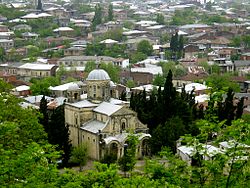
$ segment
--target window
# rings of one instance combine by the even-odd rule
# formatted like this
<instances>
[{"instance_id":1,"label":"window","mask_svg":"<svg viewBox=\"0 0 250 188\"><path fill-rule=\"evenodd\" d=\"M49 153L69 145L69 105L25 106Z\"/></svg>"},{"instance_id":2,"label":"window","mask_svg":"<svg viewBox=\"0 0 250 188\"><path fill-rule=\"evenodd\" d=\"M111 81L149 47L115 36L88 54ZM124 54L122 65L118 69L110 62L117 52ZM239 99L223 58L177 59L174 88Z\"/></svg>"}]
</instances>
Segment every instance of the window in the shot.
<instances>
[{"instance_id":1,"label":"window","mask_svg":"<svg viewBox=\"0 0 250 188\"><path fill-rule=\"evenodd\" d=\"M126 125L125 127L125 122L123 122L122 125L122 130L126 130L125 129Z\"/></svg>"},{"instance_id":2,"label":"window","mask_svg":"<svg viewBox=\"0 0 250 188\"><path fill-rule=\"evenodd\" d=\"M96 85L94 85L93 88L93 92L95 95L96 91Z\"/></svg>"},{"instance_id":3,"label":"window","mask_svg":"<svg viewBox=\"0 0 250 188\"><path fill-rule=\"evenodd\" d=\"M78 93L74 93L74 98L76 101L78 97Z\"/></svg>"},{"instance_id":4,"label":"window","mask_svg":"<svg viewBox=\"0 0 250 188\"><path fill-rule=\"evenodd\" d=\"M95 142L95 139L93 139L93 142Z\"/></svg>"}]
</instances>

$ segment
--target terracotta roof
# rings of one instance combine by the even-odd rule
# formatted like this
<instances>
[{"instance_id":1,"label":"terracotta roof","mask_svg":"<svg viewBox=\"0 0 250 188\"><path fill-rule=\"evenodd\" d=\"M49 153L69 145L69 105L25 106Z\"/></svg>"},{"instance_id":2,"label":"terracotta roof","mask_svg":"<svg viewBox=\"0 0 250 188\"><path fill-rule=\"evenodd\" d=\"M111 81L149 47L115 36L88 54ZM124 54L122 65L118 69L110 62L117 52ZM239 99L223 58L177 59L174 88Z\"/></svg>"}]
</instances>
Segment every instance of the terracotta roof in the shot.
<instances>
[{"instance_id":1,"label":"terracotta roof","mask_svg":"<svg viewBox=\"0 0 250 188\"><path fill-rule=\"evenodd\" d=\"M173 78L173 80L177 80L192 81L204 79L208 77L207 73L201 73L199 74L189 74L182 77L177 78Z\"/></svg>"}]
</instances>

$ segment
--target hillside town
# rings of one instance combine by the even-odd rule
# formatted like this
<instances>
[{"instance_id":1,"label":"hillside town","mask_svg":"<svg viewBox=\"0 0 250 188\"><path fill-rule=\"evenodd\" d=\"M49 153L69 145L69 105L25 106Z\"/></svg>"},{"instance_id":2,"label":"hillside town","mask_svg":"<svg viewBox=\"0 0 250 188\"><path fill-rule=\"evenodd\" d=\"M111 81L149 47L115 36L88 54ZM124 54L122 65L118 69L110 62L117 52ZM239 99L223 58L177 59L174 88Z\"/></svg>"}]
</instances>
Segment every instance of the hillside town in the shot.
<instances>
[{"instance_id":1,"label":"hillside town","mask_svg":"<svg viewBox=\"0 0 250 188\"><path fill-rule=\"evenodd\" d=\"M137 0L98 1L76 0L0 0L0 162L0 184L4 187L181 187L249 187L250 147L250 2L246 0Z\"/></svg>"}]
</instances>

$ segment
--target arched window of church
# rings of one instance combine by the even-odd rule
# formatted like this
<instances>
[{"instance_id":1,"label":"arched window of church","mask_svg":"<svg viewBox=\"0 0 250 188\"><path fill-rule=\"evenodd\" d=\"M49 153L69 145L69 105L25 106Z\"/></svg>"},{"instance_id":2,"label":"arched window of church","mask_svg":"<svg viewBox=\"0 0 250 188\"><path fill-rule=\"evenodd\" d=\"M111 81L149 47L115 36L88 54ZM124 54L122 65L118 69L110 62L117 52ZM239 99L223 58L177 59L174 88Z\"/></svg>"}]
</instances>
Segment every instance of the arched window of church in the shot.
<instances>
[{"instance_id":1,"label":"arched window of church","mask_svg":"<svg viewBox=\"0 0 250 188\"><path fill-rule=\"evenodd\" d=\"M122 122L122 128L121 126L122 131L125 130L126 126L125 122Z\"/></svg>"},{"instance_id":2,"label":"arched window of church","mask_svg":"<svg viewBox=\"0 0 250 188\"><path fill-rule=\"evenodd\" d=\"M76 101L78 97L78 93L74 93L74 98Z\"/></svg>"},{"instance_id":3,"label":"arched window of church","mask_svg":"<svg viewBox=\"0 0 250 188\"><path fill-rule=\"evenodd\" d=\"M103 87L102 90L102 95L104 98L105 94L105 87Z\"/></svg>"},{"instance_id":4,"label":"arched window of church","mask_svg":"<svg viewBox=\"0 0 250 188\"><path fill-rule=\"evenodd\" d=\"M94 85L93 88L93 93L96 94L96 85Z\"/></svg>"}]
</instances>

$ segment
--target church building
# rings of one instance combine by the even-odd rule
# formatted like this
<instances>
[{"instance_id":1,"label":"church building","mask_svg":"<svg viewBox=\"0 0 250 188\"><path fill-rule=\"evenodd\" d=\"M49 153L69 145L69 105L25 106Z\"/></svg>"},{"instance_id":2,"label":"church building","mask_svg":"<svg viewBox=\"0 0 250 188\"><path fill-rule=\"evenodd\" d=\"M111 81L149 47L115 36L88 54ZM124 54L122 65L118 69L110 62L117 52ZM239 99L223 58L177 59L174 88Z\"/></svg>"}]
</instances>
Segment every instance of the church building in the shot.
<instances>
[{"instance_id":1,"label":"church building","mask_svg":"<svg viewBox=\"0 0 250 188\"><path fill-rule=\"evenodd\" d=\"M102 69L95 69L90 72L86 80L87 84L87 99L83 100L80 99L81 92L79 87L75 86L68 89L67 93L68 101L65 105L65 123L69 126L70 134L70 138L73 146L77 146L82 143L87 144L89 151L89 157L95 160L101 160L106 155L112 154L118 159L123 156L127 138L129 134L134 134L138 136L139 142L137 149L137 157L139 158L149 154L148 140L151 136L149 135L147 126L140 122L135 112L128 108L128 102L122 101L117 99L111 98L113 90L112 86L113 84L107 72Z\"/></svg>"}]
</instances>

